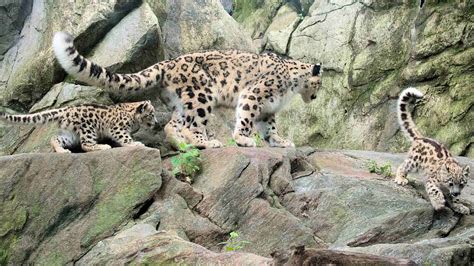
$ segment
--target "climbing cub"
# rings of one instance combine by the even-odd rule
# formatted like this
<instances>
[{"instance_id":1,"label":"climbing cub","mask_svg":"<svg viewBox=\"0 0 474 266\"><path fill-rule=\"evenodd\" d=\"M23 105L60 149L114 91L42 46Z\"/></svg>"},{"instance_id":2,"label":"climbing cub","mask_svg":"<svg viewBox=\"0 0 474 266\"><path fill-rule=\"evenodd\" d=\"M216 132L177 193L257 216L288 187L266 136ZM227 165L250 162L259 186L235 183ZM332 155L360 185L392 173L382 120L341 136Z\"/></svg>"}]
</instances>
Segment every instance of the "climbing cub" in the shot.
<instances>
[{"instance_id":1,"label":"climbing cub","mask_svg":"<svg viewBox=\"0 0 474 266\"><path fill-rule=\"evenodd\" d=\"M469 214L469 208L459 203L458 197L466 184L470 174L469 166L462 167L444 146L435 140L423 137L417 129L408 110L408 104L412 104L417 100L422 98L423 94L418 90L414 88L406 88L400 95L398 101L398 118L401 128L412 142L411 148L409 149L408 158L398 167L396 175L395 182L400 185L405 185L409 182L406 178L408 172L421 169L427 176L426 190L434 209L438 210L444 207L447 202L445 197L449 197L450 201L448 201L454 211L463 214Z\"/></svg>"},{"instance_id":2,"label":"climbing cub","mask_svg":"<svg viewBox=\"0 0 474 266\"><path fill-rule=\"evenodd\" d=\"M189 54L170 60L160 62L134 74L120 74L112 73L81 56L75 49L72 36L61 32L54 35L53 46L56 57L65 70L79 80L112 91L131 93L150 89L155 87L160 88L160 98L174 110L171 121L166 125L165 130L168 141L174 145L181 142L186 142L201 148L214 148L223 146L219 141L208 139L205 127L213 108L217 106L237 107L236 120L233 136L239 146L255 147L256 143L252 136L258 129L271 146L279 147L294 147L293 143L279 136L275 124L275 114L299 92L306 103L316 98L316 93L321 85L321 64L314 65L280 58L273 54L264 54L260 55L233 50L225 51L212 51Z\"/></svg>"},{"instance_id":3,"label":"climbing cub","mask_svg":"<svg viewBox=\"0 0 474 266\"><path fill-rule=\"evenodd\" d=\"M109 138L121 146L145 146L141 143L133 140L130 135L131 132L138 129L140 125L145 125L151 128L155 123L154 107L148 100L143 102L127 103L123 103L111 106L87 105L73 106L39 112L38 113L23 115L11 115L0 112L0 118L8 122L26 124L44 124L50 122L57 122L62 132L58 135L51 138L51 144L54 150L59 153L71 153L69 149L79 145L85 152L110 149L110 145L96 143L103 138Z\"/></svg>"}]
</instances>

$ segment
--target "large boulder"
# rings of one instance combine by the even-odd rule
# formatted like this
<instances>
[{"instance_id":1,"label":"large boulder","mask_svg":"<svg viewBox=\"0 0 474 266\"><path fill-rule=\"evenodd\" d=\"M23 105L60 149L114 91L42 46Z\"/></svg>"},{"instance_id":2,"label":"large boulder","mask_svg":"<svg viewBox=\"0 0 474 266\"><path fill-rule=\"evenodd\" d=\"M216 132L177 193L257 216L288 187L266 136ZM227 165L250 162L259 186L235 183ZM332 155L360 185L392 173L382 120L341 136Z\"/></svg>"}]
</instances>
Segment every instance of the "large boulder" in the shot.
<instances>
[{"instance_id":1,"label":"large boulder","mask_svg":"<svg viewBox=\"0 0 474 266\"><path fill-rule=\"evenodd\" d=\"M2 24L0 31L0 61L3 60L5 54L18 40L20 36L20 33L26 18L31 11L33 1L29 0L25 0L17 1L9 0L11 1L2 1L0 4L0 20Z\"/></svg>"},{"instance_id":2,"label":"large boulder","mask_svg":"<svg viewBox=\"0 0 474 266\"><path fill-rule=\"evenodd\" d=\"M257 47L260 51L262 48L262 40L268 27L272 23L272 19L283 2L282 0L269 0L257 1L235 0L234 3L234 8L233 17L242 25L245 30L251 37Z\"/></svg>"},{"instance_id":3,"label":"large boulder","mask_svg":"<svg viewBox=\"0 0 474 266\"><path fill-rule=\"evenodd\" d=\"M67 31L75 36L79 51L87 51L92 47L117 23L131 10L139 6L141 1L137 0L129 1L115 1L75 2L73 6L69 1L56 0L52 1L39 0L41 1L19 1L26 7L19 12L11 11L12 19L20 22L16 28L9 30L10 34L14 34L21 27L21 38L13 38L9 43L9 49L1 54L5 54L0 62L0 100L4 105L8 105L14 109L26 111L49 90L52 85L62 79L64 75L59 66L55 61L51 47L52 35L57 31ZM26 16L25 12L32 11Z\"/></svg>"},{"instance_id":4,"label":"large boulder","mask_svg":"<svg viewBox=\"0 0 474 266\"><path fill-rule=\"evenodd\" d=\"M112 71L118 71L124 73L135 72L139 71L164 59L161 32L157 18L148 4L144 3L139 7L135 9L125 16L118 24L114 26L86 57L92 61Z\"/></svg>"},{"instance_id":5,"label":"large boulder","mask_svg":"<svg viewBox=\"0 0 474 266\"><path fill-rule=\"evenodd\" d=\"M146 224L137 224L129 229L125 230L110 238L99 242L96 246L77 262L77 265L99 265L134 264L182 264L243 265L271 265L272 259L263 257L249 253L232 252L226 253L215 253L197 244L192 243L165 231L157 231L152 225Z\"/></svg>"},{"instance_id":6,"label":"large boulder","mask_svg":"<svg viewBox=\"0 0 474 266\"><path fill-rule=\"evenodd\" d=\"M242 31L239 25L225 10L219 0L201 0L197 1L187 0L170 0L156 1L146 0L150 5L159 19L163 35L166 58L172 58L187 53L213 49L237 49L247 51L256 51L249 36Z\"/></svg>"},{"instance_id":7,"label":"large boulder","mask_svg":"<svg viewBox=\"0 0 474 266\"><path fill-rule=\"evenodd\" d=\"M142 148L118 148L112 150L82 154L28 154L0 157L0 181L2 189L0 193L0 262L12 264L33 264L54 265L71 263L77 260L100 240L111 235L129 220L139 213L142 207L158 190L162 184L160 151L154 149Z\"/></svg>"}]
</instances>

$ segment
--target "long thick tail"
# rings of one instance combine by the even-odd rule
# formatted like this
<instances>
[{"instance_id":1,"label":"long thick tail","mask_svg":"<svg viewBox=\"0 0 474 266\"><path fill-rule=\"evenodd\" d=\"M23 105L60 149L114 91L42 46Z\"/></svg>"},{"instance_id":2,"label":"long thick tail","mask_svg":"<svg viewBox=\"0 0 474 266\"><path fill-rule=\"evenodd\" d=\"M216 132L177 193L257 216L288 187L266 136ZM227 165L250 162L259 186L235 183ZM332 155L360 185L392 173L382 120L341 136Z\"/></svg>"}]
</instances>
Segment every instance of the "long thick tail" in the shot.
<instances>
[{"instance_id":1,"label":"long thick tail","mask_svg":"<svg viewBox=\"0 0 474 266\"><path fill-rule=\"evenodd\" d=\"M9 122L13 123L28 124L45 124L49 122L53 122L58 120L60 117L63 110L61 109L54 109L31 114L17 115L13 115L7 114L3 112L0 112L0 119Z\"/></svg>"},{"instance_id":2,"label":"long thick tail","mask_svg":"<svg viewBox=\"0 0 474 266\"><path fill-rule=\"evenodd\" d=\"M407 109L408 105L414 103L416 99L420 99L423 98L423 94L415 88L411 87L402 91L399 97L398 102L398 120L400 125L402 129L405 133L408 138L413 141L413 140L418 138L422 138L422 136L417 129L413 121L410 111Z\"/></svg>"},{"instance_id":3,"label":"long thick tail","mask_svg":"<svg viewBox=\"0 0 474 266\"><path fill-rule=\"evenodd\" d=\"M57 32L53 39L53 49L57 59L66 72L73 76L77 79L88 84L104 88L112 91L129 92L133 92L148 89L155 86L160 83L164 74L164 70L159 63L134 74L122 74L112 73L100 66L90 61L78 53L73 43L73 37L67 33L61 32Z\"/></svg>"}]
</instances>

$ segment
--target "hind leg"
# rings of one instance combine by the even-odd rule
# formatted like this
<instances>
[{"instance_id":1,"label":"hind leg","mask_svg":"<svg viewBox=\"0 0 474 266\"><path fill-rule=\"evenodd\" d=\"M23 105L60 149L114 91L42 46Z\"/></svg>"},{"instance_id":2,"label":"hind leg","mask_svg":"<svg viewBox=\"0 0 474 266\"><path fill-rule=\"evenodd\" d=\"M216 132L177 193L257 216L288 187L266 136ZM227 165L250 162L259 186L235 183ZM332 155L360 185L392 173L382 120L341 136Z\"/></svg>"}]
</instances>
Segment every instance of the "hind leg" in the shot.
<instances>
[{"instance_id":1,"label":"hind leg","mask_svg":"<svg viewBox=\"0 0 474 266\"><path fill-rule=\"evenodd\" d=\"M439 210L445 207L446 200L442 191L439 187L437 183L434 178L428 178L428 182L426 184L425 188L429 198L432 205L435 210Z\"/></svg>"},{"instance_id":2,"label":"hind leg","mask_svg":"<svg viewBox=\"0 0 474 266\"><path fill-rule=\"evenodd\" d=\"M179 143L185 143L186 141L185 137L184 136L181 132L183 128L184 124L184 118L179 112L175 111L174 111L171 119L166 125L164 129L166 137L166 139L175 149L179 149L178 148Z\"/></svg>"},{"instance_id":3,"label":"hind leg","mask_svg":"<svg viewBox=\"0 0 474 266\"><path fill-rule=\"evenodd\" d=\"M71 153L71 151L67 148L71 148L73 146L74 142L72 138L62 135L56 135L58 136L53 136L50 141L50 143L53 149L56 153Z\"/></svg>"},{"instance_id":4,"label":"hind leg","mask_svg":"<svg viewBox=\"0 0 474 266\"><path fill-rule=\"evenodd\" d=\"M121 129L117 129L117 130L111 132L111 138L122 147L142 147L146 146L142 143L138 141L134 141L131 136L130 133L125 130Z\"/></svg>"},{"instance_id":5,"label":"hind leg","mask_svg":"<svg viewBox=\"0 0 474 266\"><path fill-rule=\"evenodd\" d=\"M409 158L408 158L397 168L397 172L395 178L395 182L400 185L404 185L408 184L408 180L406 177L408 173L409 172L414 169L414 164L412 160Z\"/></svg>"},{"instance_id":6,"label":"hind leg","mask_svg":"<svg viewBox=\"0 0 474 266\"><path fill-rule=\"evenodd\" d=\"M95 132L87 133L84 129L80 134L80 140L81 148L86 152L97 151L111 149L111 146L106 144L98 144L97 141L97 136Z\"/></svg>"},{"instance_id":7,"label":"hind leg","mask_svg":"<svg viewBox=\"0 0 474 266\"><path fill-rule=\"evenodd\" d=\"M233 137L236 142L239 146L248 147L256 147L256 141L252 138L252 134L254 133L256 125L255 124L256 121L260 116L262 108L256 97L252 95L248 92L250 96L249 97L244 93L241 94L236 112L236 123L234 128Z\"/></svg>"},{"instance_id":8,"label":"hind leg","mask_svg":"<svg viewBox=\"0 0 474 266\"><path fill-rule=\"evenodd\" d=\"M206 102L207 104L196 101L188 101L185 105L184 115L185 114L184 126L182 130L182 134L186 139L188 143L198 148L218 148L223 146L222 143L217 140L210 140L208 139L205 126L207 125L209 117L212 111L212 107L210 103Z\"/></svg>"},{"instance_id":9,"label":"hind leg","mask_svg":"<svg viewBox=\"0 0 474 266\"><path fill-rule=\"evenodd\" d=\"M268 117L266 117L257 123L257 128L262 132L264 137L269 143L271 147L295 147L295 145L290 141L285 139L278 135L278 134L275 121L275 115L273 114Z\"/></svg>"},{"instance_id":10,"label":"hind leg","mask_svg":"<svg viewBox=\"0 0 474 266\"><path fill-rule=\"evenodd\" d=\"M466 206L460 202L458 198L454 198L452 201L452 206L451 206L454 211L461 214L468 215L470 214L470 209Z\"/></svg>"}]
</instances>

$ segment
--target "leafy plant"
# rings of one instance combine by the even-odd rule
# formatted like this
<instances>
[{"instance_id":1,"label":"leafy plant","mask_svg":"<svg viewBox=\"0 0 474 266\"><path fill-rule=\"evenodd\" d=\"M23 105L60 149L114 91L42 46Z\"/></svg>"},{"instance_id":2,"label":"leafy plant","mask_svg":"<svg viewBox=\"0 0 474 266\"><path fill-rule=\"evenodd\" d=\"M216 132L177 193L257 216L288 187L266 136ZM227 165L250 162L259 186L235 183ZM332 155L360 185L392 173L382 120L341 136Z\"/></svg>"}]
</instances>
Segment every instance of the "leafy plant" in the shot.
<instances>
[{"instance_id":1,"label":"leafy plant","mask_svg":"<svg viewBox=\"0 0 474 266\"><path fill-rule=\"evenodd\" d=\"M379 166L375 160L369 160L367 164L367 167L370 173L375 173L379 175L381 175L385 177L391 177L393 174L391 169L391 165L392 164L388 163L383 164L385 165Z\"/></svg>"},{"instance_id":2,"label":"leafy plant","mask_svg":"<svg viewBox=\"0 0 474 266\"><path fill-rule=\"evenodd\" d=\"M235 140L236 139L229 139L226 144L227 147L234 147L238 146Z\"/></svg>"},{"instance_id":3,"label":"leafy plant","mask_svg":"<svg viewBox=\"0 0 474 266\"><path fill-rule=\"evenodd\" d=\"M252 137L255 142L257 147L263 147L264 141L260 134L258 133L256 133L252 135Z\"/></svg>"},{"instance_id":4,"label":"leafy plant","mask_svg":"<svg viewBox=\"0 0 474 266\"><path fill-rule=\"evenodd\" d=\"M178 148L181 153L171 158L172 172L175 177L189 178L193 178L201 169L201 162L200 151L196 148L189 144L183 143L179 143Z\"/></svg>"},{"instance_id":5,"label":"leafy plant","mask_svg":"<svg viewBox=\"0 0 474 266\"><path fill-rule=\"evenodd\" d=\"M229 235L229 239L226 241L218 244L222 244L226 245L224 247L225 251L234 251L242 249L245 245L250 243L249 241L241 240L239 235L238 232L232 231Z\"/></svg>"}]
</instances>

